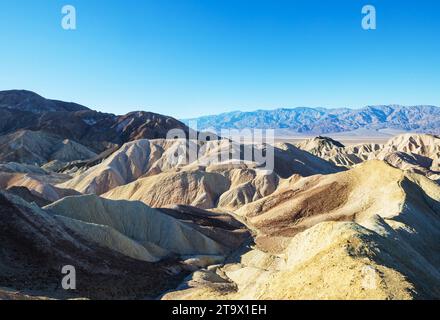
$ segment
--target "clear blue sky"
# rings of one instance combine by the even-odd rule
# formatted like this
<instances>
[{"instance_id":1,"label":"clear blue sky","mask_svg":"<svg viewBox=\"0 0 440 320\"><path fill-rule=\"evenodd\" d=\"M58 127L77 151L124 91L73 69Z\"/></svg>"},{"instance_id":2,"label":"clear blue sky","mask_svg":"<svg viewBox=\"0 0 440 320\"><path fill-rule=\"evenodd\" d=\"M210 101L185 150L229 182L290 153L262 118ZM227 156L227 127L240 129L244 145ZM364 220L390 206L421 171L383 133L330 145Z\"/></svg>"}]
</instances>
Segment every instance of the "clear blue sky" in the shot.
<instances>
[{"instance_id":1,"label":"clear blue sky","mask_svg":"<svg viewBox=\"0 0 440 320\"><path fill-rule=\"evenodd\" d=\"M135 110L148 110L181 118L237 110L301 106L344 107L359 107L370 104L440 104L440 1L366 0L305 0L301 1L264 0L126 0L122 1L84 0L0 0L0 7L0 89L29 89L47 97L77 102L102 111L120 114ZM377 31L364 31L361 27L361 7L366 4L375 4L377 11ZM77 31L66 31L61 28L61 6L72 3L77 9Z\"/></svg>"}]
</instances>

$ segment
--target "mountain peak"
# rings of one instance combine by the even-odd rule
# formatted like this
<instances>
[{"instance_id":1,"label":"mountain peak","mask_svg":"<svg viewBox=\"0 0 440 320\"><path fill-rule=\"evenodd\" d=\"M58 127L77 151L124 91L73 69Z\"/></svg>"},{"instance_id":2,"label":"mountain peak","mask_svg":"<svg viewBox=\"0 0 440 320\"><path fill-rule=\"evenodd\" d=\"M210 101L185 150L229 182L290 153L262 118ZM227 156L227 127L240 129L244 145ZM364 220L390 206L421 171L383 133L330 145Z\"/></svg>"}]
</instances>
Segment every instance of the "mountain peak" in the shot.
<instances>
[{"instance_id":1,"label":"mountain peak","mask_svg":"<svg viewBox=\"0 0 440 320\"><path fill-rule=\"evenodd\" d=\"M0 91L0 108L4 108L35 113L39 114L47 112L69 112L89 110L87 107L74 103L48 99L41 96L34 92L26 90L7 90L5 91Z\"/></svg>"}]
</instances>

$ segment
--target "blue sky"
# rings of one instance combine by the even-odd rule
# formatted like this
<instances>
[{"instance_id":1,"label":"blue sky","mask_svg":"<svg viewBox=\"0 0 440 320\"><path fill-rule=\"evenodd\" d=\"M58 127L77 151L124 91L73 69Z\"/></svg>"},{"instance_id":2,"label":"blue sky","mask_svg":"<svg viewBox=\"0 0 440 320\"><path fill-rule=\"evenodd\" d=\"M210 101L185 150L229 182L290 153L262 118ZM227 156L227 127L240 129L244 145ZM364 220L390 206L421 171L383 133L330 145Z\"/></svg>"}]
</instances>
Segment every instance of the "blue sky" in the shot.
<instances>
[{"instance_id":1,"label":"blue sky","mask_svg":"<svg viewBox=\"0 0 440 320\"><path fill-rule=\"evenodd\" d=\"M98 110L120 114L135 110L147 110L182 118L230 111L302 106L317 107L359 107L371 104L440 104L440 1L364 0L300 0L127 0L123 1L83 0L0 0L0 89L30 89L46 97L78 102ZM377 10L377 31L366 31L361 28L361 7L366 4L374 4ZM77 31L66 31L61 28L61 7L70 3L77 8Z\"/></svg>"}]
</instances>

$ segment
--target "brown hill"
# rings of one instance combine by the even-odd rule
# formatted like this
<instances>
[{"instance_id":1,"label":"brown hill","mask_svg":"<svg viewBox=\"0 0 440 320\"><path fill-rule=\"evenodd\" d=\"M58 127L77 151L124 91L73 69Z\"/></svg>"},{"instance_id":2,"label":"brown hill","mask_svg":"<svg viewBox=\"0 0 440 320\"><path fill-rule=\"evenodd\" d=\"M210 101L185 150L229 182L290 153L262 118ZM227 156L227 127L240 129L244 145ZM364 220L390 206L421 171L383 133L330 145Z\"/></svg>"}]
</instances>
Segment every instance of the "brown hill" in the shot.
<instances>
[{"instance_id":1,"label":"brown hill","mask_svg":"<svg viewBox=\"0 0 440 320\"><path fill-rule=\"evenodd\" d=\"M57 136L62 140L68 139L86 146L95 152L99 153L115 145L121 145L126 142L138 139L146 139L165 138L169 129L181 129L188 133L189 128L174 118L144 111L132 112L126 115L119 116L111 114L101 113L73 103L69 103L45 99L32 92L26 91L0 91L0 136L10 134L20 130L40 131Z\"/></svg>"},{"instance_id":2,"label":"brown hill","mask_svg":"<svg viewBox=\"0 0 440 320\"><path fill-rule=\"evenodd\" d=\"M60 101L54 100L46 99L35 93L30 91L22 90L8 90L6 91L0 91L0 108L15 110L26 111L34 113L56 112L63 111L71 112L85 110L89 110L88 108L74 103Z\"/></svg>"}]
</instances>

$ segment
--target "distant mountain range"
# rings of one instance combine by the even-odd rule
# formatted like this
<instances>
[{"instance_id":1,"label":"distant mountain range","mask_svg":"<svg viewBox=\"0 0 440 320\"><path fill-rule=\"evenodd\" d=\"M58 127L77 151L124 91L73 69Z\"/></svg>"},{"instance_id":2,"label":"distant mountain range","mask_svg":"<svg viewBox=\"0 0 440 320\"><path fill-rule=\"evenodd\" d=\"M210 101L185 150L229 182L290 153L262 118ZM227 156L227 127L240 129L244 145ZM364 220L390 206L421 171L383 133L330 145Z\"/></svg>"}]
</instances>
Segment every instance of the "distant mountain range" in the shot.
<instances>
[{"instance_id":1,"label":"distant mountain range","mask_svg":"<svg viewBox=\"0 0 440 320\"><path fill-rule=\"evenodd\" d=\"M259 110L251 112L242 112L238 111L203 117L183 120L186 125L191 121L197 121L197 130L203 130L212 129L218 131L222 129L240 129L249 128L272 129L285 129L293 133L304 134L323 134L352 131L362 129L392 129L396 130L440 134L440 107L426 105L416 106L383 105L381 106L369 106L359 109L341 108L337 109L315 108L301 108L266 110Z\"/></svg>"}]
</instances>

